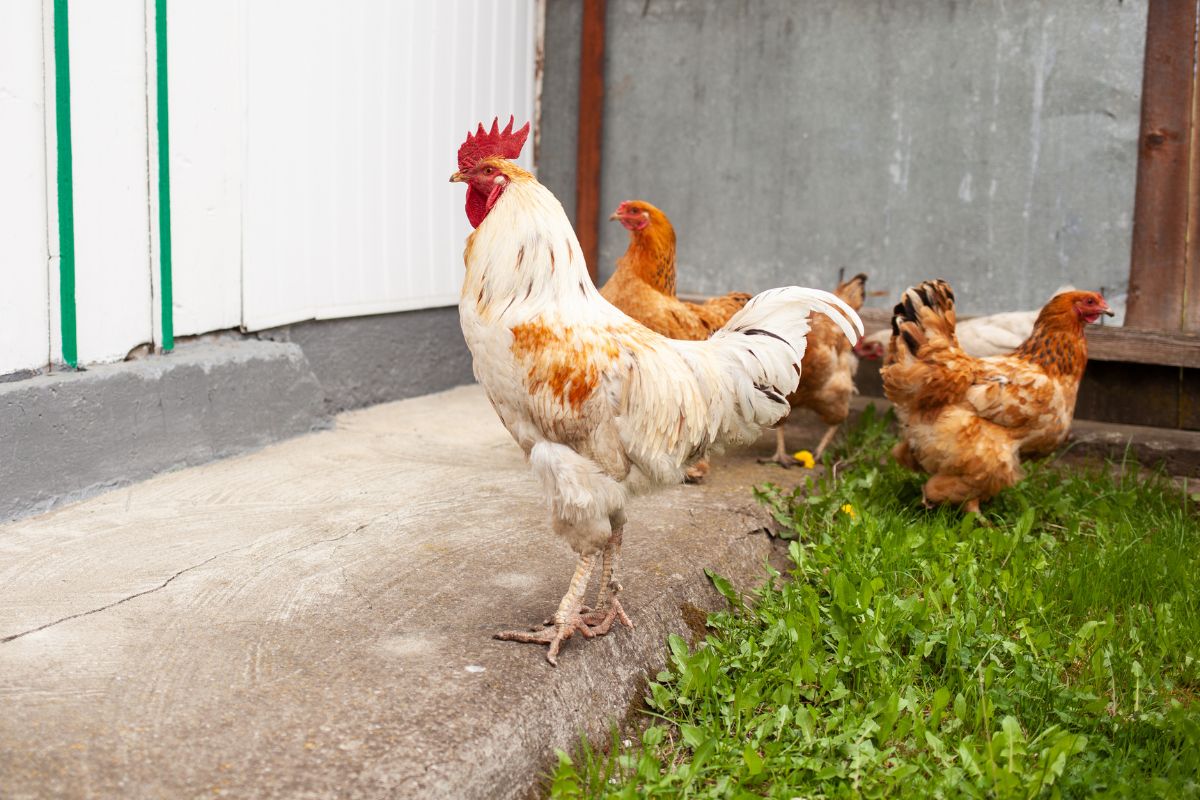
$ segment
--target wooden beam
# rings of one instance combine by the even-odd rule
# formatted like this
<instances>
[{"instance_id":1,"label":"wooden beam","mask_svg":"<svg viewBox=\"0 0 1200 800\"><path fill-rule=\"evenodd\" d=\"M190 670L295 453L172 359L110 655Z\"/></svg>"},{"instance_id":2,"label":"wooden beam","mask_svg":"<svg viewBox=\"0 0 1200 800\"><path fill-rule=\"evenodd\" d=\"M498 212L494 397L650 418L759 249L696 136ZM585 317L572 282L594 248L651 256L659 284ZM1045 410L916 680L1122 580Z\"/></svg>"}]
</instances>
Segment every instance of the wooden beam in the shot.
<instances>
[{"instance_id":1,"label":"wooden beam","mask_svg":"<svg viewBox=\"0 0 1200 800\"><path fill-rule=\"evenodd\" d=\"M1199 168L1195 127L1196 99L1197 24L1200 14L1198 0L1149 0L1144 64L1143 91L1128 305L1126 324L1131 327L1158 330L1181 330L1188 306L1192 320L1200 315L1200 298L1192 297L1200 288L1189 276L1196 271L1197 244L1194 236L1189 247L1189 229L1199 230L1195 218L1200 209L1199 184L1191 178Z\"/></svg>"},{"instance_id":2,"label":"wooden beam","mask_svg":"<svg viewBox=\"0 0 1200 800\"><path fill-rule=\"evenodd\" d=\"M606 0L584 0L581 42L576 184L576 231L589 272L595 283L597 279L599 224L600 165L604 91L604 65Z\"/></svg>"},{"instance_id":3,"label":"wooden beam","mask_svg":"<svg viewBox=\"0 0 1200 800\"><path fill-rule=\"evenodd\" d=\"M1171 331L1150 331L1112 326L1090 325L1087 329L1088 350L1089 360L1194 368L1200 368L1200 334ZM890 327L892 312L886 309L868 308L859 312L868 335ZM965 316L958 319L964 321L970 318Z\"/></svg>"}]
</instances>

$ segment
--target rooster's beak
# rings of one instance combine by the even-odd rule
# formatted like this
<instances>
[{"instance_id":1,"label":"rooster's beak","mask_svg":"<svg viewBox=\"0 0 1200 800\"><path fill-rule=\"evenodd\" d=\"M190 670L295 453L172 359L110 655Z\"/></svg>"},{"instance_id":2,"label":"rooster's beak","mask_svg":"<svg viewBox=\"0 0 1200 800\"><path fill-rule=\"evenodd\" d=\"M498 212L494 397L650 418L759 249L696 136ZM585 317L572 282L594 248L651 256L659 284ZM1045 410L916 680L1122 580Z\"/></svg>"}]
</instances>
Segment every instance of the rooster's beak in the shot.
<instances>
[{"instance_id":1,"label":"rooster's beak","mask_svg":"<svg viewBox=\"0 0 1200 800\"><path fill-rule=\"evenodd\" d=\"M450 176L449 181L452 183L463 182L467 182L468 178L464 174L460 172L455 172Z\"/></svg>"}]
</instances>

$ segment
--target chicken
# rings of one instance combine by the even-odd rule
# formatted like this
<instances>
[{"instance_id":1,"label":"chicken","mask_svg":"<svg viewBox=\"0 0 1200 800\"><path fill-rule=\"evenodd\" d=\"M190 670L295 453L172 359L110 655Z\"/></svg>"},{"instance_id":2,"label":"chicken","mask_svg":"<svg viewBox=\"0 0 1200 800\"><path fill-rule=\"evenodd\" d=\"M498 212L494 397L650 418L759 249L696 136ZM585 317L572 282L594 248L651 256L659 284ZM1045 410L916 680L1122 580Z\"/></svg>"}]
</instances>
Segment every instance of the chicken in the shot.
<instances>
[{"instance_id":1,"label":"chicken","mask_svg":"<svg viewBox=\"0 0 1200 800\"><path fill-rule=\"evenodd\" d=\"M747 303L751 295L744 293L732 293L697 304L678 300L676 296L676 238L673 226L662 211L645 201L625 201L620 204L609 219L619 221L630 233L629 245L612 276L601 289L602 296L623 312L657 333L670 338L688 340L706 339ZM687 469L686 480L698 483L709 471L708 459L701 459Z\"/></svg>"},{"instance_id":2,"label":"chicken","mask_svg":"<svg viewBox=\"0 0 1200 800\"><path fill-rule=\"evenodd\" d=\"M1057 295L1040 311L1031 335L1012 355L975 358L964 353L956 336L953 292L947 283L936 279L907 290L894 311L891 337L882 373L885 394L895 405L901 424L901 440L892 453L904 467L931 475L922 487L926 505L961 504L965 511L979 513L980 504L1021 479L1020 457L1049 454L1067 437L1087 356L1084 326L1111 312L1100 293L1073 291Z\"/></svg>"},{"instance_id":3,"label":"chicken","mask_svg":"<svg viewBox=\"0 0 1200 800\"><path fill-rule=\"evenodd\" d=\"M620 602L619 561L628 500L634 493L681 482L685 467L711 447L748 441L788 412L786 397L797 384L810 311L819 310L839 320L847 338L861 336L862 325L854 311L828 292L797 287L770 290L755 297L707 341L670 340L642 326L606 301L589 279L579 243L558 200L515 162L530 128L512 131L512 119L502 132L496 123L469 136L458 151L458 169L450 180L467 184L466 213L473 227L464 252L466 272L459 305L462 329L473 358L473 370L505 427L525 453L543 488L553 528L577 552L576 569L565 594L545 629L504 631L496 638L547 645L546 660L555 665L562 644L576 633L586 637L608 633L615 621L633 626ZM581 602L598 558L601 572L597 600L589 611Z\"/></svg>"},{"instance_id":4,"label":"chicken","mask_svg":"<svg viewBox=\"0 0 1200 800\"><path fill-rule=\"evenodd\" d=\"M851 396L855 393L854 375L857 368L859 348L852 346L827 317L814 315L801 368L801 377L797 389L788 398L791 408L806 408L815 412L828 427L813 454L818 461L841 425L849 415ZM856 311L861 308L865 298L866 275L861 273L836 287L835 294ZM796 464L796 459L787 452L783 425L776 427L776 451L771 458L758 459L760 463L775 462L786 468Z\"/></svg>"},{"instance_id":5,"label":"chicken","mask_svg":"<svg viewBox=\"0 0 1200 800\"><path fill-rule=\"evenodd\" d=\"M980 357L1008 354L1017 349L1032 332L1040 310L1027 310L998 313L966 319L957 323L956 332L961 349L970 356ZM860 349L876 349L882 354L891 335L890 329L885 328L864 338L860 344ZM1074 291L1074 287L1066 286L1057 290L1056 295L1069 291Z\"/></svg>"},{"instance_id":6,"label":"chicken","mask_svg":"<svg viewBox=\"0 0 1200 800\"><path fill-rule=\"evenodd\" d=\"M680 301L676 296L676 235L672 225L664 213L645 201L624 201L609 218L618 221L631 232L626 253L618 260L615 272L601 289L601 294L616 307L655 332L673 339L696 340L706 339L751 299L749 294L736 292L710 299L702 304Z\"/></svg>"}]
</instances>

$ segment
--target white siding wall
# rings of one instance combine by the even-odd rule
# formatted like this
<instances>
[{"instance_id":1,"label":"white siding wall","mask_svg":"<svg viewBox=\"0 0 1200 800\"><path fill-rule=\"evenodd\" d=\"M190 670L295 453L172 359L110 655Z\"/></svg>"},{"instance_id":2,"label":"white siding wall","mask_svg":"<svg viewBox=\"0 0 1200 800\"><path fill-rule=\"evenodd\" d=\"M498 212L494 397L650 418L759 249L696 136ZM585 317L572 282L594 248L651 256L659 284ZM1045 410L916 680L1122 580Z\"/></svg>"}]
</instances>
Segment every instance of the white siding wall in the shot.
<instances>
[{"instance_id":1,"label":"white siding wall","mask_svg":"<svg viewBox=\"0 0 1200 800\"><path fill-rule=\"evenodd\" d=\"M461 250L468 231L461 187L448 184L459 142L479 122L515 114L518 126L533 117L535 0L440 0L434 4L364 0L341 4L318 0L176 0L169 4L168 37L174 322L177 336L239 326L252 330L307 319L394 311L455 304L462 277ZM153 0L70 2L77 338L80 363L117 360L138 344L158 340L158 265L157 162ZM0 1L0 273L0 374L61 360L52 0ZM531 166L531 145L521 159Z\"/></svg>"},{"instance_id":2,"label":"white siding wall","mask_svg":"<svg viewBox=\"0 0 1200 800\"><path fill-rule=\"evenodd\" d=\"M534 3L530 0L446 0L436 3L403 3L369 0L344 5L276 0L251 3L248 28L248 156L244 197L243 324L252 330L308 318L338 317L455 304L462 278L462 245L468 231L461 189L448 184L459 143L477 122L515 113L519 125L533 117ZM526 166L531 165L531 145L522 157Z\"/></svg>"},{"instance_id":3,"label":"white siding wall","mask_svg":"<svg viewBox=\"0 0 1200 800\"><path fill-rule=\"evenodd\" d=\"M170 167L172 218L174 333L178 336L237 327L241 321L241 293L242 181L244 169L246 6L252 0L212 0L185 2L169 2L168 54Z\"/></svg>"},{"instance_id":4,"label":"white siding wall","mask_svg":"<svg viewBox=\"0 0 1200 800\"><path fill-rule=\"evenodd\" d=\"M69 30L70 34L72 133L74 156L74 191L77 343L80 363L120 360L136 345L152 340L147 153L147 118L146 21L144 0L108 0L104 2L70 2Z\"/></svg>"},{"instance_id":5,"label":"white siding wall","mask_svg":"<svg viewBox=\"0 0 1200 800\"><path fill-rule=\"evenodd\" d=\"M40 367L48 363L50 348L48 305L49 301L46 202L46 183L43 72L42 5L40 0L7 0L0 4L0 149L0 374Z\"/></svg>"}]
</instances>

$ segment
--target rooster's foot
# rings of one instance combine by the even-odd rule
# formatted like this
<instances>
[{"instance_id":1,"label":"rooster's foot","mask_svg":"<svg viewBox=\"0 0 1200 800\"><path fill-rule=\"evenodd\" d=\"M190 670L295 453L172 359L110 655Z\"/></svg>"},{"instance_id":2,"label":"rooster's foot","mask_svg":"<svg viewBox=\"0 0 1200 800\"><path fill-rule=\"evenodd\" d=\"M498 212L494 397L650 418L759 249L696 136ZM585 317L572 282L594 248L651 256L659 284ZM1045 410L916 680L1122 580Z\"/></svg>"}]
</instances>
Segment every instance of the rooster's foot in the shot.
<instances>
[{"instance_id":1,"label":"rooster's foot","mask_svg":"<svg viewBox=\"0 0 1200 800\"><path fill-rule=\"evenodd\" d=\"M606 635L611 629L615 621L619 620L622 624L631 629L636 627L624 610L619 600L615 597L611 597L605 606L589 613L582 614L582 618L586 624L590 626L591 632L596 635Z\"/></svg>"},{"instance_id":2,"label":"rooster's foot","mask_svg":"<svg viewBox=\"0 0 1200 800\"><path fill-rule=\"evenodd\" d=\"M569 639L577 632L586 638L592 638L596 636L582 616L578 613L570 615L564 622L554 622L553 627L540 630L531 631L515 630L498 632L493 638L500 640L549 645L546 658L552 666L557 666L557 656L563 642Z\"/></svg>"}]
</instances>

